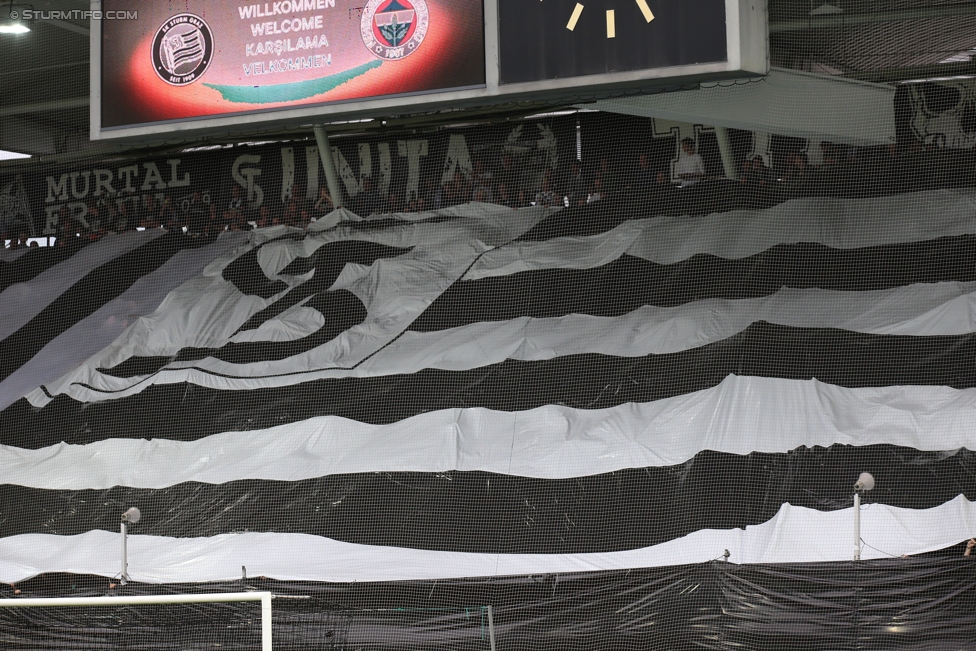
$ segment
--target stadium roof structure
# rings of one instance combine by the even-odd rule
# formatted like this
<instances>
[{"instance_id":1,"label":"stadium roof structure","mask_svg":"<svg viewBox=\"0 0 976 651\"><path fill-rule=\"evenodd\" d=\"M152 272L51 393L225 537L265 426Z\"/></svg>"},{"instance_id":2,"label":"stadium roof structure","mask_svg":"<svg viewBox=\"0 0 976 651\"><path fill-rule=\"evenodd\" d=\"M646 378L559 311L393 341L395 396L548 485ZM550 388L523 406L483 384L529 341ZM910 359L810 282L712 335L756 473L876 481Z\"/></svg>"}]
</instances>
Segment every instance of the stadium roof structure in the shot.
<instances>
[{"instance_id":1,"label":"stadium roof structure","mask_svg":"<svg viewBox=\"0 0 976 651\"><path fill-rule=\"evenodd\" d=\"M976 1L944 0L769 0L770 64L775 68L886 83L976 75ZM38 11L78 12L46 20L36 20L28 34L0 35L0 119L0 149L29 154L40 160L58 160L107 154L134 146L89 141L89 27L86 20L72 18L90 6L86 0L35 0L31 6ZM468 112L444 111L422 115L396 116L398 124L434 126L472 120ZM506 119L539 112L540 106L509 105L478 112L478 119ZM310 125L295 125L294 129L274 132L277 137L287 137L290 132L308 133ZM194 143L230 142L259 135L252 133ZM335 129L364 131L378 124L346 124ZM3 161L0 165L23 165L24 161Z\"/></svg>"}]
</instances>

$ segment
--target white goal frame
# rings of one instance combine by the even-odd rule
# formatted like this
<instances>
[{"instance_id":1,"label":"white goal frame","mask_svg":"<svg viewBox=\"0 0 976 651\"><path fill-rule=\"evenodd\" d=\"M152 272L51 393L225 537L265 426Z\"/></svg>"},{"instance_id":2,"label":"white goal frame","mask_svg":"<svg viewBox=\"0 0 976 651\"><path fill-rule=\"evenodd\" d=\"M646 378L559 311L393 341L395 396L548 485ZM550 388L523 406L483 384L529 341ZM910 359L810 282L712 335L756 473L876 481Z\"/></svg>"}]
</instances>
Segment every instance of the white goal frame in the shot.
<instances>
[{"instance_id":1,"label":"white goal frame","mask_svg":"<svg viewBox=\"0 0 976 651\"><path fill-rule=\"evenodd\" d=\"M163 604L215 603L257 601L261 601L261 651L272 651L272 592L244 592L242 593L220 593L198 594L91 597L41 598L16 598L0 599L0 608L63 607L88 607Z\"/></svg>"}]
</instances>

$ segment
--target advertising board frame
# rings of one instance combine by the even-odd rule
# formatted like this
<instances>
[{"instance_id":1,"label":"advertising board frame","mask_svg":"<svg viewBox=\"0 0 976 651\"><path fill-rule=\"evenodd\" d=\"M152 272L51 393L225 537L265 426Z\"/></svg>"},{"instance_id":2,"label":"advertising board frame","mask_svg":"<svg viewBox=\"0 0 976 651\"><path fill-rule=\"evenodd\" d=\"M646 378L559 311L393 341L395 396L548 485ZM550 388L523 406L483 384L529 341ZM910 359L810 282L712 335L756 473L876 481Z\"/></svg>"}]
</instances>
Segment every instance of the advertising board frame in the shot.
<instances>
[{"instance_id":1,"label":"advertising board frame","mask_svg":"<svg viewBox=\"0 0 976 651\"><path fill-rule=\"evenodd\" d=\"M769 69L768 22L765 0L725 0L727 58L721 62L674 66L500 85L499 28L499 0L484 0L485 54L485 86L336 102L175 120L117 127L102 127L102 21L92 19L90 31L90 135L92 140L116 140L126 142L149 142L169 140L185 140L212 135L256 132L353 120L371 119L452 109L487 109L493 106L535 100L578 102L582 96L635 89L648 89L766 75ZM94 0L92 10L100 10L103 0Z\"/></svg>"}]
</instances>

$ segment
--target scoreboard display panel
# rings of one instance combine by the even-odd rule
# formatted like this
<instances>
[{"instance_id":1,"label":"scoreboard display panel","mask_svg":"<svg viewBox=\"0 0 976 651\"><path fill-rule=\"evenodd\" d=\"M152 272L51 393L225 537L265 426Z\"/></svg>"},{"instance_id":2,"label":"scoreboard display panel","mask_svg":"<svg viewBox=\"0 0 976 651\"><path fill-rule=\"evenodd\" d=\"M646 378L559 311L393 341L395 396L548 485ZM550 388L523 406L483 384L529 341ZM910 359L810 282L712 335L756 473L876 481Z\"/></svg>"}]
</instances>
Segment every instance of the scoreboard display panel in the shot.
<instances>
[{"instance_id":1,"label":"scoreboard display panel","mask_svg":"<svg viewBox=\"0 0 976 651\"><path fill-rule=\"evenodd\" d=\"M529 2L525 0L499 0L500 82L504 84L727 61L726 24L725 0L689 0L657 2L653 0L549 0Z\"/></svg>"},{"instance_id":2,"label":"scoreboard display panel","mask_svg":"<svg viewBox=\"0 0 976 651\"><path fill-rule=\"evenodd\" d=\"M146 141L220 133L245 133L264 128L316 124L453 108L482 110L498 104L553 98L570 101L591 91L653 87L761 75L769 71L765 0L240 0L216 2L212 0L94 0L92 9L126 14L128 20L91 20L91 138Z\"/></svg>"},{"instance_id":3,"label":"scoreboard display panel","mask_svg":"<svg viewBox=\"0 0 976 651\"><path fill-rule=\"evenodd\" d=\"M103 128L300 106L480 86L485 85L483 0L275 0L271 2L214 2L210 0L188 0L177 3L155 1L104 0L104 9L138 9L137 21L102 21L102 95L112 99L102 105L101 123Z\"/></svg>"}]
</instances>

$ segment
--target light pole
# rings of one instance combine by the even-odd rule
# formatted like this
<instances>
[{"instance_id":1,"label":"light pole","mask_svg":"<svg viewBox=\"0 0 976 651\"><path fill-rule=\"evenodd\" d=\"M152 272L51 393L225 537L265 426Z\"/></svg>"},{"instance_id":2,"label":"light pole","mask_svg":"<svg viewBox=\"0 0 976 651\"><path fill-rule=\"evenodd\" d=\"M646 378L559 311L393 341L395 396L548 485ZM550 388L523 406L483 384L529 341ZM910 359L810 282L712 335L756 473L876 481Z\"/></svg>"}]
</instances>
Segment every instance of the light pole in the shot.
<instances>
[{"instance_id":1,"label":"light pole","mask_svg":"<svg viewBox=\"0 0 976 651\"><path fill-rule=\"evenodd\" d=\"M141 513L137 507L131 507L123 513L121 517L120 529L121 535L121 554L122 566L120 578L120 584L125 585L130 579L127 570L127 528L128 524L135 524L141 519Z\"/></svg>"},{"instance_id":2,"label":"light pole","mask_svg":"<svg viewBox=\"0 0 976 651\"><path fill-rule=\"evenodd\" d=\"M855 543L854 560L859 562L861 553L860 517L861 493L873 489L875 482L874 478L870 473L862 472L854 486L855 493L854 497Z\"/></svg>"}]
</instances>

